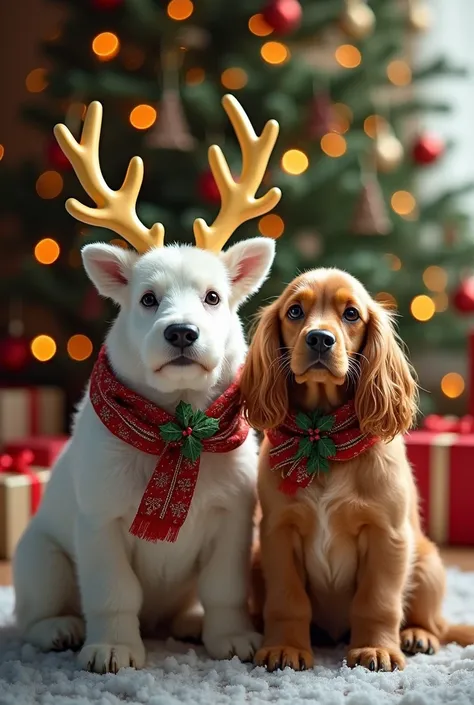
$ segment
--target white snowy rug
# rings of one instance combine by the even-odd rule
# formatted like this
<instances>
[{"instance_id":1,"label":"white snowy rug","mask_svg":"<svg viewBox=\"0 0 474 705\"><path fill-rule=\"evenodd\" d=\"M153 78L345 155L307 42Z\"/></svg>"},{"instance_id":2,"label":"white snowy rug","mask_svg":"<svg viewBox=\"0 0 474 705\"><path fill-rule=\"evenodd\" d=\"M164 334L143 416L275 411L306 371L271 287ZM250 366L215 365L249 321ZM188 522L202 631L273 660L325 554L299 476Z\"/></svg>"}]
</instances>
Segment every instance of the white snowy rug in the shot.
<instances>
[{"instance_id":1,"label":"white snowy rug","mask_svg":"<svg viewBox=\"0 0 474 705\"><path fill-rule=\"evenodd\" d=\"M165 643L148 643L149 653L146 670L125 669L114 675L97 675L78 670L72 652L43 654L18 640L12 622L13 592L11 588L0 588L0 705L89 705L121 705L126 702L135 705L280 705L382 705L386 703L401 705L436 705L441 704L466 705L474 703L474 645L464 649L451 645L435 656L418 655L410 659L404 672L386 673L372 673L360 667L351 670L342 664L343 651L317 652L317 664L313 671L296 673L288 669L269 675L264 669L242 664L235 658L230 661L218 662L208 659L203 651L171 640ZM451 570L448 574L448 592L445 613L453 621L474 623L474 574Z\"/></svg>"}]
</instances>

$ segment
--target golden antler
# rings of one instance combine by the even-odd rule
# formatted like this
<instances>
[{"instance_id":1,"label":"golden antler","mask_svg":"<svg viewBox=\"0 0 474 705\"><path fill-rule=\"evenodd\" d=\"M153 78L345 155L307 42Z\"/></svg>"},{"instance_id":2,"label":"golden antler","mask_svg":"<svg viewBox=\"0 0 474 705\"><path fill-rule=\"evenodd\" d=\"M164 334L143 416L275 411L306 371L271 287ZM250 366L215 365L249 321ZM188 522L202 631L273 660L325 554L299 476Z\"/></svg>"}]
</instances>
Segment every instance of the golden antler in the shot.
<instances>
[{"instance_id":1,"label":"golden antler","mask_svg":"<svg viewBox=\"0 0 474 705\"><path fill-rule=\"evenodd\" d=\"M202 218L196 219L193 226L196 244L200 248L215 252L219 252L238 226L252 218L261 216L275 207L281 198L281 191L277 188L273 188L260 198L256 199L255 194L263 179L268 162L279 132L279 125L274 119L267 122L260 137L257 136L243 108L233 96L226 94L221 102L235 130L242 152L242 170L239 182L233 181L228 165L221 149L216 144L209 148L209 163L221 197L221 209L213 224L209 227Z\"/></svg>"},{"instance_id":2,"label":"golden antler","mask_svg":"<svg viewBox=\"0 0 474 705\"><path fill-rule=\"evenodd\" d=\"M122 186L117 192L108 187L101 172L99 160L99 142L102 119L102 105L98 102L92 102L88 107L79 144L65 125L59 124L55 126L54 133L58 143L71 164L83 188L96 204L97 208L90 208L73 199L67 199L66 209L76 219L89 225L101 226L112 230L121 236L135 248L138 252L142 253L153 247L162 247L164 240L164 226L160 223L156 223L149 229L145 227L136 214L136 203L143 180L144 165L141 158L133 157L130 162Z\"/></svg>"}]
</instances>

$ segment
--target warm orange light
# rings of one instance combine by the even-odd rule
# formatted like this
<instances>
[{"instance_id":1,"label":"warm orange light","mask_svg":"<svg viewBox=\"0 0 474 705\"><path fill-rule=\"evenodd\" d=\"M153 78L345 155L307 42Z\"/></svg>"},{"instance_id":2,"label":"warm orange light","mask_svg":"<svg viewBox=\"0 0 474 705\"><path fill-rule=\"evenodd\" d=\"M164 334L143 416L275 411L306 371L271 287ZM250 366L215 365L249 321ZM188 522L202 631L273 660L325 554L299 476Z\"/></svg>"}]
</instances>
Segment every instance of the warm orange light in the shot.
<instances>
[{"instance_id":1,"label":"warm orange light","mask_svg":"<svg viewBox=\"0 0 474 705\"><path fill-rule=\"evenodd\" d=\"M37 243L34 250L35 257L41 264L50 265L58 259L60 252L60 248L58 244L54 239L48 238L44 238Z\"/></svg>"},{"instance_id":2,"label":"warm orange light","mask_svg":"<svg viewBox=\"0 0 474 705\"><path fill-rule=\"evenodd\" d=\"M333 126L333 130L338 133L343 134L347 132L350 128L351 123L353 119L353 113L351 109L346 105L342 103L337 103L332 106L334 115Z\"/></svg>"},{"instance_id":3,"label":"warm orange light","mask_svg":"<svg viewBox=\"0 0 474 705\"><path fill-rule=\"evenodd\" d=\"M145 104L139 104L130 112L130 124L137 129L143 130L152 126L156 120L157 116L157 111L153 106Z\"/></svg>"},{"instance_id":4,"label":"warm orange light","mask_svg":"<svg viewBox=\"0 0 474 705\"><path fill-rule=\"evenodd\" d=\"M373 139L376 137L377 133L387 127L387 122L382 116L378 115L369 115L364 121L364 131L369 137Z\"/></svg>"},{"instance_id":5,"label":"warm orange light","mask_svg":"<svg viewBox=\"0 0 474 705\"><path fill-rule=\"evenodd\" d=\"M230 90L238 90L242 88L247 84L248 78L246 72L242 68L237 67L225 69L221 75L221 79L222 85L226 88Z\"/></svg>"},{"instance_id":6,"label":"warm orange light","mask_svg":"<svg viewBox=\"0 0 474 705\"><path fill-rule=\"evenodd\" d=\"M425 295L418 295L412 300L410 308L412 314L415 319L424 322L430 320L433 316L435 312L435 305L433 300L429 296Z\"/></svg>"},{"instance_id":7,"label":"warm orange light","mask_svg":"<svg viewBox=\"0 0 474 705\"><path fill-rule=\"evenodd\" d=\"M446 292L441 292L434 295L433 299L435 303L435 308L437 313L441 313L446 311L449 307L449 298Z\"/></svg>"},{"instance_id":8,"label":"warm orange light","mask_svg":"<svg viewBox=\"0 0 474 705\"><path fill-rule=\"evenodd\" d=\"M408 191L401 190L393 193L391 200L391 206L395 213L402 216L406 216L411 214L415 211L416 205L416 200L414 196Z\"/></svg>"},{"instance_id":9,"label":"warm orange light","mask_svg":"<svg viewBox=\"0 0 474 705\"><path fill-rule=\"evenodd\" d=\"M259 13L254 15L248 20L248 25L250 32L257 36L267 36L273 32L273 28L266 22L262 14Z\"/></svg>"},{"instance_id":10,"label":"warm orange light","mask_svg":"<svg viewBox=\"0 0 474 705\"><path fill-rule=\"evenodd\" d=\"M463 378L460 374L453 372L445 374L441 381L441 389L444 395L450 398L456 398L460 396L464 391L465 387L465 383Z\"/></svg>"},{"instance_id":11,"label":"warm orange light","mask_svg":"<svg viewBox=\"0 0 474 705\"><path fill-rule=\"evenodd\" d=\"M87 336L80 334L76 334L69 339L67 345L67 352L72 359L76 361L82 361L88 359L92 353L93 349L92 341Z\"/></svg>"},{"instance_id":12,"label":"warm orange light","mask_svg":"<svg viewBox=\"0 0 474 705\"><path fill-rule=\"evenodd\" d=\"M337 158L342 156L347 151L347 144L345 138L340 134L332 132L326 134L321 138L320 145L323 152L330 157Z\"/></svg>"},{"instance_id":13,"label":"warm orange light","mask_svg":"<svg viewBox=\"0 0 474 705\"><path fill-rule=\"evenodd\" d=\"M402 267L402 263L401 259L397 256L393 254L387 253L385 256L388 262L388 265L392 271L399 271Z\"/></svg>"},{"instance_id":14,"label":"warm orange light","mask_svg":"<svg viewBox=\"0 0 474 705\"><path fill-rule=\"evenodd\" d=\"M56 353L57 347L54 339L47 335L37 335L31 343L31 349L33 356L39 361L44 362L53 358Z\"/></svg>"},{"instance_id":15,"label":"warm orange light","mask_svg":"<svg viewBox=\"0 0 474 705\"><path fill-rule=\"evenodd\" d=\"M118 54L120 47L118 36L111 32L102 32L95 37L92 42L92 50L101 61L107 61L113 59Z\"/></svg>"},{"instance_id":16,"label":"warm orange light","mask_svg":"<svg viewBox=\"0 0 474 705\"><path fill-rule=\"evenodd\" d=\"M205 77L205 72L202 68L198 67L192 67L186 72L185 79L187 84L192 85L196 85L200 84L204 81Z\"/></svg>"},{"instance_id":17,"label":"warm orange light","mask_svg":"<svg viewBox=\"0 0 474 705\"><path fill-rule=\"evenodd\" d=\"M296 149L290 149L284 153L281 162L282 169L287 173L293 175L299 175L306 171L309 165L309 160L306 154L300 150Z\"/></svg>"},{"instance_id":18,"label":"warm orange light","mask_svg":"<svg viewBox=\"0 0 474 705\"><path fill-rule=\"evenodd\" d=\"M33 93L37 93L41 92L46 88L48 84L47 79L47 74L46 69L42 68L36 68L30 72L27 76L25 80L25 84L28 91Z\"/></svg>"},{"instance_id":19,"label":"warm orange light","mask_svg":"<svg viewBox=\"0 0 474 705\"><path fill-rule=\"evenodd\" d=\"M284 222L281 217L275 214L269 214L264 216L259 220L258 224L258 228L260 232L263 236L269 237L275 239L279 238L283 234L284 230Z\"/></svg>"},{"instance_id":20,"label":"warm orange light","mask_svg":"<svg viewBox=\"0 0 474 705\"><path fill-rule=\"evenodd\" d=\"M4 146L1 143L0 145L0 161L2 160L5 152Z\"/></svg>"},{"instance_id":21,"label":"warm orange light","mask_svg":"<svg viewBox=\"0 0 474 705\"><path fill-rule=\"evenodd\" d=\"M394 296L387 292L380 292L375 296L375 300L382 304L385 308L390 309L396 309L398 305L396 300Z\"/></svg>"},{"instance_id":22,"label":"warm orange light","mask_svg":"<svg viewBox=\"0 0 474 705\"><path fill-rule=\"evenodd\" d=\"M194 6L191 0L171 0L167 6L167 10L168 16L172 19L177 21L181 21L185 20L191 16L194 10Z\"/></svg>"},{"instance_id":23,"label":"warm orange light","mask_svg":"<svg viewBox=\"0 0 474 705\"><path fill-rule=\"evenodd\" d=\"M402 60L392 60L387 67L387 75L390 82L396 86L406 86L412 81L412 70L406 61Z\"/></svg>"},{"instance_id":24,"label":"warm orange light","mask_svg":"<svg viewBox=\"0 0 474 705\"><path fill-rule=\"evenodd\" d=\"M436 266L429 266L423 273L423 281L426 287L430 290L436 292L442 292L446 287L448 282L448 278L447 273L442 267Z\"/></svg>"},{"instance_id":25,"label":"warm orange light","mask_svg":"<svg viewBox=\"0 0 474 705\"><path fill-rule=\"evenodd\" d=\"M344 68L352 69L357 67L361 64L362 58L361 53L358 48L350 44L341 45L336 49L335 54L336 61Z\"/></svg>"},{"instance_id":26,"label":"warm orange light","mask_svg":"<svg viewBox=\"0 0 474 705\"><path fill-rule=\"evenodd\" d=\"M290 52L287 46L282 43L274 41L268 41L262 45L260 52L262 57L267 63L277 65L286 62L290 57Z\"/></svg>"},{"instance_id":27,"label":"warm orange light","mask_svg":"<svg viewBox=\"0 0 474 705\"><path fill-rule=\"evenodd\" d=\"M36 181L36 189L38 196L44 199L52 199L56 197L61 193L63 186L63 178L59 173L53 170L48 170L41 174Z\"/></svg>"}]
</instances>

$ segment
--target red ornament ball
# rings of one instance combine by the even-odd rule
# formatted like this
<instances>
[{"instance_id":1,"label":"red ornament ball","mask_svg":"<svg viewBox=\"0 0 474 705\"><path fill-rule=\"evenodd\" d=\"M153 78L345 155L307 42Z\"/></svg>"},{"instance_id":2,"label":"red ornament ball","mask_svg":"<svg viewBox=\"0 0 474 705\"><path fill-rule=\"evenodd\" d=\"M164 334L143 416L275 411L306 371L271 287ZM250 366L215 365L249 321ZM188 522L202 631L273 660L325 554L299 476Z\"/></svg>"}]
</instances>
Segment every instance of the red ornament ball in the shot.
<instances>
[{"instance_id":1,"label":"red ornament ball","mask_svg":"<svg viewBox=\"0 0 474 705\"><path fill-rule=\"evenodd\" d=\"M95 9L108 11L109 10L113 10L119 7L123 4L123 0L92 0L91 4Z\"/></svg>"},{"instance_id":2,"label":"red ornament ball","mask_svg":"<svg viewBox=\"0 0 474 705\"><path fill-rule=\"evenodd\" d=\"M23 370L29 361L30 357L30 348L29 341L22 336L17 337L11 336L0 341L0 367L10 372L18 372Z\"/></svg>"},{"instance_id":3,"label":"red ornament ball","mask_svg":"<svg viewBox=\"0 0 474 705\"><path fill-rule=\"evenodd\" d=\"M418 137L413 146L412 150L412 154L414 162L420 165L428 165L434 163L441 157L445 150L445 143L439 136L431 134L426 134Z\"/></svg>"},{"instance_id":4,"label":"red ornament ball","mask_svg":"<svg viewBox=\"0 0 474 705\"><path fill-rule=\"evenodd\" d=\"M198 191L200 198L208 203L219 204L221 199L217 185L212 172L209 170L200 175L198 182Z\"/></svg>"},{"instance_id":5,"label":"red ornament ball","mask_svg":"<svg viewBox=\"0 0 474 705\"><path fill-rule=\"evenodd\" d=\"M462 281L454 295L453 300L453 304L456 310L460 313L474 313L474 277L471 277Z\"/></svg>"},{"instance_id":6,"label":"red ornament ball","mask_svg":"<svg viewBox=\"0 0 474 705\"><path fill-rule=\"evenodd\" d=\"M69 161L55 140L52 140L48 146L47 151L47 156L48 164L53 168L57 170L68 170L72 169L71 165Z\"/></svg>"},{"instance_id":7,"label":"red ornament ball","mask_svg":"<svg viewBox=\"0 0 474 705\"><path fill-rule=\"evenodd\" d=\"M263 10L263 17L267 24L278 34L288 34L296 30L301 23L302 15L302 8L298 0L271 0Z\"/></svg>"}]
</instances>

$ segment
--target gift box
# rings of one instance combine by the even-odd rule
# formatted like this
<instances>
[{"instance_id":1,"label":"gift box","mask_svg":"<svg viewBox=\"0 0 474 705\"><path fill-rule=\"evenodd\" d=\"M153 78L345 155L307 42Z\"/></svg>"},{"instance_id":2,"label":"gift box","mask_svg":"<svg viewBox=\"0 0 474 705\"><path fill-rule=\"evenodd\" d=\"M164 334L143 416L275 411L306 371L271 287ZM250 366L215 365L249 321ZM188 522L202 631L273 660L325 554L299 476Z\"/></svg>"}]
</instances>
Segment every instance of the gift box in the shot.
<instances>
[{"instance_id":1,"label":"gift box","mask_svg":"<svg viewBox=\"0 0 474 705\"><path fill-rule=\"evenodd\" d=\"M38 508L47 482L50 476L50 469L32 466L33 453L26 450L14 455L4 454L0 456L0 560L10 560L13 556L17 544L26 527Z\"/></svg>"},{"instance_id":2,"label":"gift box","mask_svg":"<svg viewBox=\"0 0 474 705\"><path fill-rule=\"evenodd\" d=\"M428 417L422 430L414 431L406 436L407 453L413 469L420 496L420 507L424 529L431 539L440 544L465 545L474 545L474 513L473 508L474 486L474 418L468 417L459 420L439 417Z\"/></svg>"},{"instance_id":3,"label":"gift box","mask_svg":"<svg viewBox=\"0 0 474 705\"><path fill-rule=\"evenodd\" d=\"M63 432L65 403L63 390L55 387L32 387L28 388L0 388L0 442L3 443L25 437L42 434L47 435L61 434Z\"/></svg>"},{"instance_id":4,"label":"gift box","mask_svg":"<svg viewBox=\"0 0 474 705\"><path fill-rule=\"evenodd\" d=\"M51 467L69 439L69 436L34 436L11 441L3 445L3 451L8 455L17 456L21 451L28 450L32 455L32 465L47 468Z\"/></svg>"}]
</instances>

